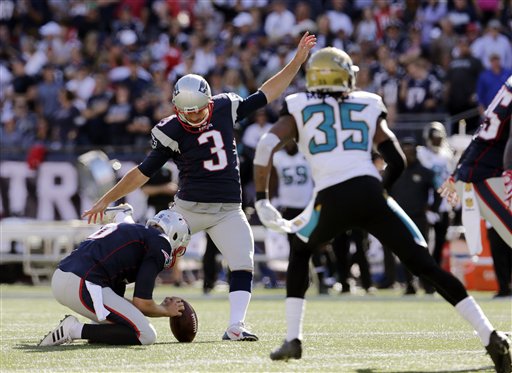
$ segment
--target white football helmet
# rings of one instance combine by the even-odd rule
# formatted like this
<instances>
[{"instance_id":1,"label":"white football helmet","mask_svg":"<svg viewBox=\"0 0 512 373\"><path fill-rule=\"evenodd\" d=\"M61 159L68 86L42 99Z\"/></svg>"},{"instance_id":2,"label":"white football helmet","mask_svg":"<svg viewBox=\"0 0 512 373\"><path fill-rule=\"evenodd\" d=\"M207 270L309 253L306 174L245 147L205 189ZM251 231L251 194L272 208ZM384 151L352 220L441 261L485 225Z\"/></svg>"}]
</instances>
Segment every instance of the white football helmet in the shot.
<instances>
[{"instance_id":1,"label":"white football helmet","mask_svg":"<svg viewBox=\"0 0 512 373\"><path fill-rule=\"evenodd\" d=\"M442 123L437 121L434 121L425 126L423 132L423 136L426 146L432 150L433 152L438 153L443 146L447 146L447 135L445 127Z\"/></svg>"},{"instance_id":2,"label":"white football helmet","mask_svg":"<svg viewBox=\"0 0 512 373\"><path fill-rule=\"evenodd\" d=\"M146 226L155 226L160 228L168 239L172 248L172 262L171 267L175 264L176 258L185 254L188 243L189 244L191 236L190 229L182 215L174 211L168 210L162 210L146 222Z\"/></svg>"},{"instance_id":3,"label":"white football helmet","mask_svg":"<svg viewBox=\"0 0 512 373\"><path fill-rule=\"evenodd\" d=\"M213 104L210 86L204 78L195 74L187 74L181 78L174 84L173 97L172 101L175 106L178 120L187 131L194 132L201 132L208 128L213 110ZM186 117L188 113L197 113L206 108L208 109L204 116L195 123Z\"/></svg>"}]
</instances>

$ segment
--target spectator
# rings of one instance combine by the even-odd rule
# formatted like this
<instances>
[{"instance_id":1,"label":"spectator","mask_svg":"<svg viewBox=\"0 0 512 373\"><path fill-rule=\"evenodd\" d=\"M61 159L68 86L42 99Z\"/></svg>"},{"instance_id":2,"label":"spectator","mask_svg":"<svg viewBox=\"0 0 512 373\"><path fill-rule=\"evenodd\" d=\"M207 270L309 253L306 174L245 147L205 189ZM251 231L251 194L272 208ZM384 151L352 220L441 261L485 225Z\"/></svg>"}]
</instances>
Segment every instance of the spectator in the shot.
<instances>
[{"instance_id":1,"label":"spectator","mask_svg":"<svg viewBox=\"0 0 512 373\"><path fill-rule=\"evenodd\" d=\"M10 114L2 114L2 122L0 128L0 144L3 149L10 148L14 148L20 146L23 148L28 148L29 144L26 143L28 139L26 135L21 129L20 127L16 126L16 120L13 114L9 113Z\"/></svg>"},{"instance_id":2,"label":"spectator","mask_svg":"<svg viewBox=\"0 0 512 373\"><path fill-rule=\"evenodd\" d=\"M477 12L481 21L485 24L491 19L497 16L499 12L501 5L501 0L476 0L475 4Z\"/></svg>"},{"instance_id":3,"label":"spectator","mask_svg":"<svg viewBox=\"0 0 512 373\"><path fill-rule=\"evenodd\" d=\"M11 81L11 85L15 96L22 95L26 99L32 100L34 97L36 81L33 76L28 75L25 70L25 62L22 58L18 57L13 60L11 65L12 67L13 76Z\"/></svg>"},{"instance_id":4,"label":"spectator","mask_svg":"<svg viewBox=\"0 0 512 373\"><path fill-rule=\"evenodd\" d=\"M47 119L51 118L59 106L58 97L59 92L63 87L61 82L57 81L56 76L57 72L53 65L48 64L43 67L42 76L42 81L37 84L37 97L39 109L38 111Z\"/></svg>"},{"instance_id":5,"label":"spectator","mask_svg":"<svg viewBox=\"0 0 512 373\"><path fill-rule=\"evenodd\" d=\"M478 77L477 86L477 94L480 113L483 114L484 110L491 102L494 96L512 73L512 70L503 68L499 54L493 54L489 57L490 63L490 67L482 71Z\"/></svg>"},{"instance_id":6,"label":"spectator","mask_svg":"<svg viewBox=\"0 0 512 373\"><path fill-rule=\"evenodd\" d=\"M88 99L92 96L94 89L95 82L93 77L90 74L89 68L86 64L82 63L78 68L72 79L68 81L66 85L66 89L73 93L74 95L84 107Z\"/></svg>"},{"instance_id":7,"label":"spectator","mask_svg":"<svg viewBox=\"0 0 512 373\"><path fill-rule=\"evenodd\" d=\"M150 133L153 126L152 118L153 116L153 109L150 105L148 99L145 95L143 95L134 99L131 115L130 114L131 121L126 128L127 132L132 135L132 144L140 147L147 146L151 138ZM159 209L154 211L160 211Z\"/></svg>"},{"instance_id":8,"label":"spectator","mask_svg":"<svg viewBox=\"0 0 512 373\"><path fill-rule=\"evenodd\" d=\"M351 19L347 14L346 10L347 4L346 0L332 0L332 9L327 11L327 15L330 21L330 29L333 34L338 34L341 30L346 38L350 38L353 32L353 25Z\"/></svg>"},{"instance_id":9,"label":"spectator","mask_svg":"<svg viewBox=\"0 0 512 373\"><path fill-rule=\"evenodd\" d=\"M343 43L337 38L335 34L331 32L330 21L329 17L325 14L320 14L317 19L317 25L318 29L317 34L317 44L314 49L314 51L318 50L325 47L332 46L339 48L343 48Z\"/></svg>"},{"instance_id":10,"label":"spectator","mask_svg":"<svg viewBox=\"0 0 512 373\"><path fill-rule=\"evenodd\" d=\"M447 13L447 7L445 1L435 0L428 0L424 7L419 9L417 15L416 21L421 25L421 29L422 41L423 45L429 45L431 41L433 31L442 18L443 19Z\"/></svg>"},{"instance_id":11,"label":"spectator","mask_svg":"<svg viewBox=\"0 0 512 373\"><path fill-rule=\"evenodd\" d=\"M494 55L498 55L501 61L501 65L506 69L512 69L512 45L506 36L502 35L500 32L502 26L499 20L493 18L487 26L485 34L474 41L471 46L472 55L479 59L487 69L491 68L490 56Z\"/></svg>"},{"instance_id":12,"label":"spectator","mask_svg":"<svg viewBox=\"0 0 512 373\"><path fill-rule=\"evenodd\" d=\"M449 19L453 25L455 32L460 35L464 34L466 30L467 24L477 21L477 15L472 3L467 0L453 0L453 4L449 7L448 16Z\"/></svg>"},{"instance_id":13,"label":"spectator","mask_svg":"<svg viewBox=\"0 0 512 373\"><path fill-rule=\"evenodd\" d=\"M403 53L400 55L399 60L402 64L407 64L407 62L414 60L420 57L425 54L423 48L421 40L421 30L419 25L413 25L409 30L409 32L405 39L403 50Z\"/></svg>"},{"instance_id":14,"label":"spectator","mask_svg":"<svg viewBox=\"0 0 512 373\"><path fill-rule=\"evenodd\" d=\"M112 93L108 86L107 77L103 74L96 74L94 78L95 79L94 90L92 95L87 102L86 107L82 112L82 114L86 121L84 125L83 131L86 135L87 143L91 145L106 145L111 143L111 139L110 134L106 125L105 119L112 97Z\"/></svg>"},{"instance_id":15,"label":"spectator","mask_svg":"<svg viewBox=\"0 0 512 373\"><path fill-rule=\"evenodd\" d=\"M249 95L249 91L242 81L240 72L238 69L230 68L225 72L224 77L224 84L227 90L235 93L242 97L246 97Z\"/></svg>"},{"instance_id":16,"label":"spectator","mask_svg":"<svg viewBox=\"0 0 512 373\"><path fill-rule=\"evenodd\" d=\"M54 138L58 140L60 146L68 148L76 144L76 139L78 135L79 127L78 128L79 122L80 112L73 102L75 98L74 93L66 89L61 89L59 92L59 107L52 117L52 122L54 133Z\"/></svg>"},{"instance_id":17,"label":"spectator","mask_svg":"<svg viewBox=\"0 0 512 373\"><path fill-rule=\"evenodd\" d=\"M276 0L272 2L272 10L267 17L264 24L264 30L269 39L270 43L277 44L286 36L292 36L293 28L296 22L294 14L286 8L286 2L283 0Z\"/></svg>"},{"instance_id":18,"label":"spectator","mask_svg":"<svg viewBox=\"0 0 512 373\"><path fill-rule=\"evenodd\" d=\"M458 41L458 36L455 32L452 21L447 17L440 20L440 31L435 38L431 41L430 48L430 53L432 61L436 64L441 64L443 60L447 56L451 56L451 54L456 45L457 39Z\"/></svg>"},{"instance_id":19,"label":"spectator","mask_svg":"<svg viewBox=\"0 0 512 373\"><path fill-rule=\"evenodd\" d=\"M405 49L405 40L402 35L402 30L403 26L401 22L397 20L390 20L386 25L384 34L382 42L387 46L390 52L393 56L397 57L403 53Z\"/></svg>"},{"instance_id":20,"label":"spectator","mask_svg":"<svg viewBox=\"0 0 512 373\"><path fill-rule=\"evenodd\" d=\"M377 89L376 85L375 85L371 75L371 72L369 67L365 65L362 65L357 76L356 83L357 89L369 92L376 93Z\"/></svg>"},{"instance_id":21,"label":"spectator","mask_svg":"<svg viewBox=\"0 0 512 373\"><path fill-rule=\"evenodd\" d=\"M478 77L482 69L482 65L478 59L472 56L468 40L464 35L458 39L457 48L453 50L454 58L450 63L448 68L444 87L445 89L446 106L450 115L455 116L462 113L466 122L469 132L473 132L479 126L479 115L477 108L476 86Z\"/></svg>"},{"instance_id":22,"label":"spectator","mask_svg":"<svg viewBox=\"0 0 512 373\"><path fill-rule=\"evenodd\" d=\"M412 113L434 112L439 109L439 101L441 89L441 85L435 76L428 71L426 61L422 59L417 59L407 65L407 74L401 82L399 95L401 106L403 112Z\"/></svg>"},{"instance_id":23,"label":"spectator","mask_svg":"<svg viewBox=\"0 0 512 373\"><path fill-rule=\"evenodd\" d=\"M14 99L13 114L14 126L9 122L10 132L11 141L21 134L20 146L25 149L31 146L34 142L35 132L37 121L37 116L30 108L27 101L22 95Z\"/></svg>"},{"instance_id":24,"label":"spectator","mask_svg":"<svg viewBox=\"0 0 512 373\"><path fill-rule=\"evenodd\" d=\"M123 85L118 85L115 90L115 94L112 102L108 109L105 119L105 123L109 126L109 132L112 145L127 145L131 144L131 137L127 131L127 127L131 120L132 106L129 100L129 91L127 87Z\"/></svg>"},{"instance_id":25,"label":"spectator","mask_svg":"<svg viewBox=\"0 0 512 373\"><path fill-rule=\"evenodd\" d=\"M396 59L390 58L384 61L383 71L376 74L375 79L376 89L378 90L375 92L381 96L388 109L388 115L387 117L390 127L394 126L397 113L399 95L399 87L403 72Z\"/></svg>"},{"instance_id":26,"label":"spectator","mask_svg":"<svg viewBox=\"0 0 512 373\"><path fill-rule=\"evenodd\" d=\"M364 41L375 41L377 34L377 24L373 16L372 8L368 6L363 9L362 20L358 24L356 28L356 42L360 43Z\"/></svg>"}]
</instances>

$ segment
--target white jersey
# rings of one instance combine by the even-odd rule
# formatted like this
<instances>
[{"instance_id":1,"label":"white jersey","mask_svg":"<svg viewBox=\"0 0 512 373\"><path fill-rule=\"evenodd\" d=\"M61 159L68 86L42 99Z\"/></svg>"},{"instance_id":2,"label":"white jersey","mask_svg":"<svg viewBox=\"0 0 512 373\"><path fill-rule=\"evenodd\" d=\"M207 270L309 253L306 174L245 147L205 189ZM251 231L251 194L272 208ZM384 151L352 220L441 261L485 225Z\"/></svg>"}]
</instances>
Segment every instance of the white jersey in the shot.
<instances>
[{"instance_id":1,"label":"white jersey","mask_svg":"<svg viewBox=\"0 0 512 373\"><path fill-rule=\"evenodd\" d=\"M455 168L454 155L450 148L444 146L440 148L438 152L435 152L425 146L418 146L417 151L417 155L418 159L423 166L432 170L435 174L435 187L439 188L446 179L448 178Z\"/></svg>"},{"instance_id":2,"label":"white jersey","mask_svg":"<svg viewBox=\"0 0 512 373\"><path fill-rule=\"evenodd\" d=\"M311 167L316 192L355 177L367 175L382 179L371 159L372 146L378 118L387 112L380 96L365 91L356 91L350 93L348 97L342 100L338 100L330 96L323 96L310 93L298 93L287 96L286 101L288 112L293 115L297 125L299 150L305 155Z\"/></svg>"},{"instance_id":3,"label":"white jersey","mask_svg":"<svg viewBox=\"0 0 512 373\"><path fill-rule=\"evenodd\" d=\"M276 170L278 177L278 197L275 203L278 207L301 208L305 208L312 197L313 191L313 181L311 171L307 161L305 157L302 153L298 152L294 155L290 155L284 150L280 150L273 155L273 165Z\"/></svg>"},{"instance_id":4,"label":"white jersey","mask_svg":"<svg viewBox=\"0 0 512 373\"><path fill-rule=\"evenodd\" d=\"M444 181L448 178L455 168L455 161L454 154L448 146L442 146L437 153L425 146L417 146L417 158L423 166L433 171L435 175L434 178L434 185L436 189L440 187ZM439 212L446 212L451 210L446 199L443 198L439 207Z\"/></svg>"}]
</instances>

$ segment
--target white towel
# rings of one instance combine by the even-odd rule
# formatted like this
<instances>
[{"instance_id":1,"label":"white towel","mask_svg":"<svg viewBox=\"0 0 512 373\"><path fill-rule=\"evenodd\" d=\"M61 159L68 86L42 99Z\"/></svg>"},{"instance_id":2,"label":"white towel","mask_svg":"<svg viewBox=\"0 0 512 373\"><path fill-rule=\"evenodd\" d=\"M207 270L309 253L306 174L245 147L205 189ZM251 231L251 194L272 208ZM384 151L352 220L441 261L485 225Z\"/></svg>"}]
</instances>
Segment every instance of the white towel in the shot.
<instances>
[{"instance_id":1,"label":"white towel","mask_svg":"<svg viewBox=\"0 0 512 373\"><path fill-rule=\"evenodd\" d=\"M103 302L102 293L102 287L96 284L92 283L88 281L85 281L87 289L92 299L95 312L99 322L103 322L110 313L104 306Z\"/></svg>"},{"instance_id":2,"label":"white towel","mask_svg":"<svg viewBox=\"0 0 512 373\"><path fill-rule=\"evenodd\" d=\"M477 255L482 252L481 231L480 221L481 217L479 208L472 184L470 183L464 183L462 197L462 223L465 229L465 236L468 248L471 255Z\"/></svg>"}]
</instances>

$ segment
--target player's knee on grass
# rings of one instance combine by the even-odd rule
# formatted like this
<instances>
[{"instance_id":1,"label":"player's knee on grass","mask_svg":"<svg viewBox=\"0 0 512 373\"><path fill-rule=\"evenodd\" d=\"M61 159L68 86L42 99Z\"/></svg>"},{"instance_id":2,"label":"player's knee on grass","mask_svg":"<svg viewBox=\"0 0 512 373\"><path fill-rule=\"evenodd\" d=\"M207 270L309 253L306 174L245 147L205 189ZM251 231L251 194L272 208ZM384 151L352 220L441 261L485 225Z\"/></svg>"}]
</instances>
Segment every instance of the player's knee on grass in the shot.
<instances>
[{"instance_id":1,"label":"player's knee on grass","mask_svg":"<svg viewBox=\"0 0 512 373\"><path fill-rule=\"evenodd\" d=\"M156 342L157 338L157 333L155 329L152 325L148 323L148 325L140 330L139 340L142 345L150 345Z\"/></svg>"}]
</instances>

